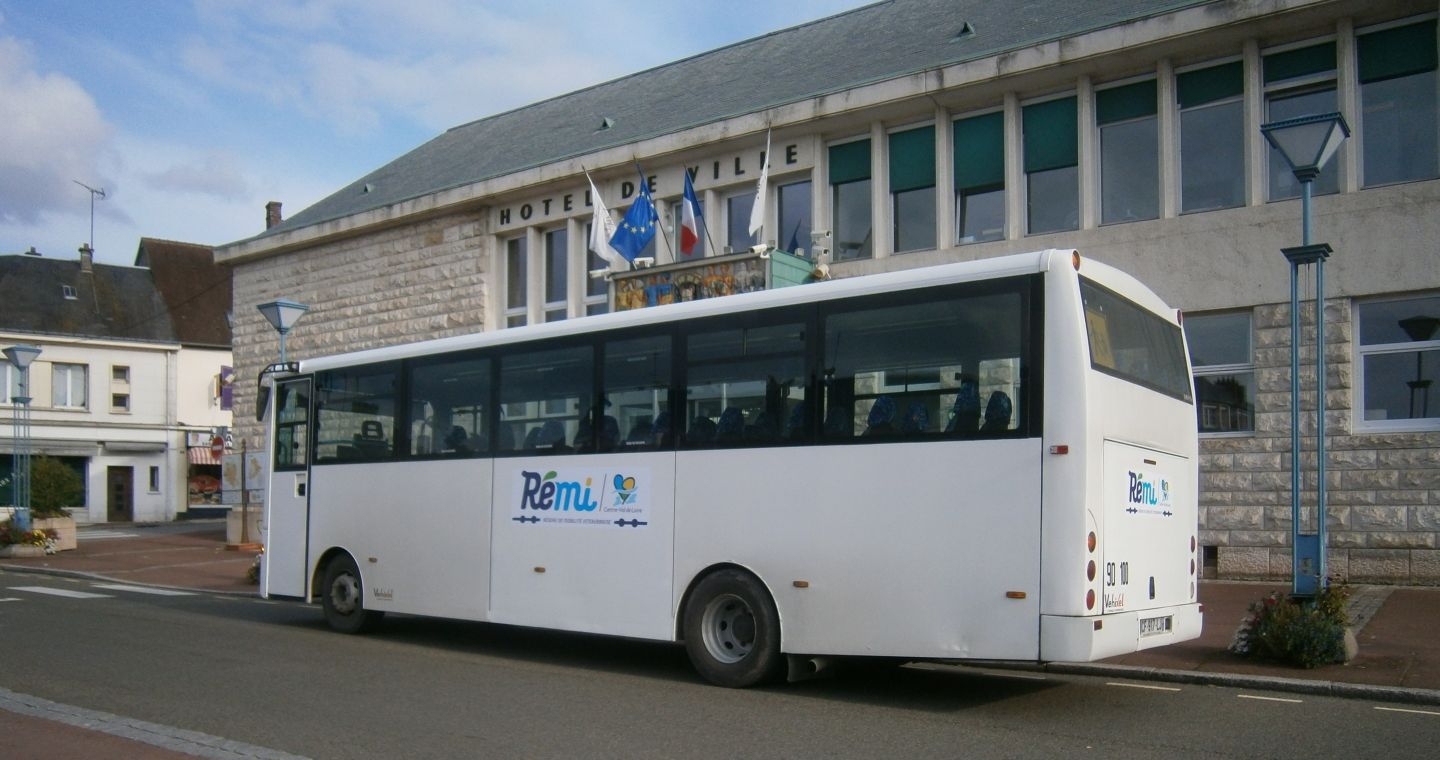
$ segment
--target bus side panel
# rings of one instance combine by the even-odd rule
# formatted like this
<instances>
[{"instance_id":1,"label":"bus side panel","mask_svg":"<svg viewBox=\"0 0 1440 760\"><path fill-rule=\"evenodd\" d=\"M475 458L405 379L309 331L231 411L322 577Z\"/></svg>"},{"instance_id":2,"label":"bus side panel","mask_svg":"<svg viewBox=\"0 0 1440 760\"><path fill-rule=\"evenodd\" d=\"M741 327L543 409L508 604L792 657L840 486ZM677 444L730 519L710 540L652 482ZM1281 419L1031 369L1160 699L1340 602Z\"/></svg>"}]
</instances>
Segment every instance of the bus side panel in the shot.
<instances>
[{"instance_id":1,"label":"bus side panel","mask_svg":"<svg viewBox=\"0 0 1440 760\"><path fill-rule=\"evenodd\" d=\"M955 441L678 453L676 536L676 601L694 575L716 563L736 563L754 571L773 593L782 621L782 648L790 653L941 658L1034 659L1038 656L1040 555L1040 441L1030 440ZM1007 592L1023 592L1023 598L1007 598Z\"/></svg>"},{"instance_id":2,"label":"bus side panel","mask_svg":"<svg viewBox=\"0 0 1440 760\"><path fill-rule=\"evenodd\" d=\"M668 600L672 597L674 456L670 451L625 455L550 456L495 459L492 572L494 581L490 618L496 622L672 641L674 625Z\"/></svg>"},{"instance_id":3,"label":"bus side panel","mask_svg":"<svg viewBox=\"0 0 1440 760\"><path fill-rule=\"evenodd\" d=\"M317 558L333 546L351 552L361 573L365 592L364 605L370 609L484 621L489 591L488 562L491 464L482 458L407 462L317 465L311 469L311 558Z\"/></svg>"}]
</instances>

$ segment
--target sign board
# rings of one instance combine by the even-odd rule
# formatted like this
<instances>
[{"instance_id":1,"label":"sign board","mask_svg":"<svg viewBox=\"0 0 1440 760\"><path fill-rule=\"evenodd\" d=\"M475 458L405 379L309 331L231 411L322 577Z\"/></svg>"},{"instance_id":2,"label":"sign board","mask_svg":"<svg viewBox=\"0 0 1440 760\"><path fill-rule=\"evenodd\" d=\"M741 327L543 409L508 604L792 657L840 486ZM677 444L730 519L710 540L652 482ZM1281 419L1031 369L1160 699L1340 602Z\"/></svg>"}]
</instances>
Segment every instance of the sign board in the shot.
<instances>
[{"instance_id":1,"label":"sign board","mask_svg":"<svg viewBox=\"0 0 1440 760\"><path fill-rule=\"evenodd\" d=\"M222 457L222 503L229 505L240 505L245 502L242 498L242 484L249 494L249 503L253 507L263 504L265 486L268 481L265 468L267 458L264 452L244 453L244 468L242 476L242 454L227 454Z\"/></svg>"}]
</instances>

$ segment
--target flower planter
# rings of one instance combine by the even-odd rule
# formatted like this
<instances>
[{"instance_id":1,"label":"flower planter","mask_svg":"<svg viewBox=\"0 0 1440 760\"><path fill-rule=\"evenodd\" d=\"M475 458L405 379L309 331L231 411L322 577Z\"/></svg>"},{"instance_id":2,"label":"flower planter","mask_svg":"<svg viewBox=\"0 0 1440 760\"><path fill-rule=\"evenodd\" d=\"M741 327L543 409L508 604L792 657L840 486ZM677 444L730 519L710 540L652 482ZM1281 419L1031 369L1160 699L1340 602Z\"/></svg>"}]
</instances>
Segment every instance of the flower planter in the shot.
<instances>
[{"instance_id":1,"label":"flower planter","mask_svg":"<svg viewBox=\"0 0 1440 760\"><path fill-rule=\"evenodd\" d=\"M37 557L45 555L44 548L26 544L14 544L0 547L0 558Z\"/></svg>"},{"instance_id":2,"label":"flower planter","mask_svg":"<svg viewBox=\"0 0 1440 760\"><path fill-rule=\"evenodd\" d=\"M53 531L56 541L56 551L73 550L77 548L77 537L76 524L73 517L65 516L61 517L41 518L32 518L32 528Z\"/></svg>"}]
</instances>

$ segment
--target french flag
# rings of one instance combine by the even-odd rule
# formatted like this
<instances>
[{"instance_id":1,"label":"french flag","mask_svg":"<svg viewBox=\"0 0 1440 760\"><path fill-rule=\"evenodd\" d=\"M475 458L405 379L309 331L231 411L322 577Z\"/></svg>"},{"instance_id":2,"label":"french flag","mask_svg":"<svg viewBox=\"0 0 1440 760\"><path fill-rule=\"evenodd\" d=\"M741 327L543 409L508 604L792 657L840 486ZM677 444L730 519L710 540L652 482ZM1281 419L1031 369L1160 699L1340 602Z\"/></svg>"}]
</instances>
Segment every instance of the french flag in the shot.
<instances>
[{"instance_id":1,"label":"french flag","mask_svg":"<svg viewBox=\"0 0 1440 760\"><path fill-rule=\"evenodd\" d=\"M699 224L702 217L697 197L694 190L689 171L686 169L684 191L681 204L681 215L680 246L682 254L687 256L691 255L699 241Z\"/></svg>"}]
</instances>

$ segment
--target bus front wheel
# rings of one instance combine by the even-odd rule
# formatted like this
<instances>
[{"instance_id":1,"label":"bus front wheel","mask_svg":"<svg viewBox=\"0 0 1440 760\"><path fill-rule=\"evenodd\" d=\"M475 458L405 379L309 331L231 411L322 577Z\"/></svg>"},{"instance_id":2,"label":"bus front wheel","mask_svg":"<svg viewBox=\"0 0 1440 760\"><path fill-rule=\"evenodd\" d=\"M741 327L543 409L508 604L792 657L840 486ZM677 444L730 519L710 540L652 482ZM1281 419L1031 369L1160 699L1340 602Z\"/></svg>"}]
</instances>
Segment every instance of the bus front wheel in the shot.
<instances>
[{"instance_id":1,"label":"bus front wheel","mask_svg":"<svg viewBox=\"0 0 1440 760\"><path fill-rule=\"evenodd\" d=\"M778 614L767 590L753 575L736 570L721 570L706 577L695 587L684 613L683 630L687 652L693 665L703 678L717 685L735 688L748 687L776 680L782 672L784 663L780 650L780 630Z\"/></svg>"},{"instance_id":2,"label":"bus front wheel","mask_svg":"<svg viewBox=\"0 0 1440 760\"><path fill-rule=\"evenodd\" d=\"M322 587L322 604L327 623L335 631L350 634L362 633L373 628L383 616L383 612L364 609L364 597L362 579L354 561L348 554L341 554L332 559L327 565Z\"/></svg>"}]
</instances>

